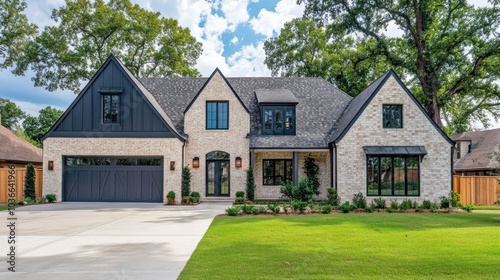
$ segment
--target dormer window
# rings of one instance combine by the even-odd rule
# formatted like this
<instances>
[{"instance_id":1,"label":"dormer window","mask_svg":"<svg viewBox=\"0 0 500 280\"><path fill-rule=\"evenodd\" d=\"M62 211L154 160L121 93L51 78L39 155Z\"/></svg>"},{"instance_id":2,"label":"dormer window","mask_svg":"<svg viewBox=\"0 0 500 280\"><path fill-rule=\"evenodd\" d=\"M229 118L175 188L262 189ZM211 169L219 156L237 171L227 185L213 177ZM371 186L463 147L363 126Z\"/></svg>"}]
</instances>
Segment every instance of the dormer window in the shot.
<instances>
[{"instance_id":1,"label":"dormer window","mask_svg":"<svg viewBox=\"0 0 500 280\"><path fill-rule=\"evenodd\" d=\"M268 135L296 135L296 107L298 101L290 90L282 89L260 89L255 91L256 96L260 107L261 107L262 133Z\"/></svg>"}]
</instances>

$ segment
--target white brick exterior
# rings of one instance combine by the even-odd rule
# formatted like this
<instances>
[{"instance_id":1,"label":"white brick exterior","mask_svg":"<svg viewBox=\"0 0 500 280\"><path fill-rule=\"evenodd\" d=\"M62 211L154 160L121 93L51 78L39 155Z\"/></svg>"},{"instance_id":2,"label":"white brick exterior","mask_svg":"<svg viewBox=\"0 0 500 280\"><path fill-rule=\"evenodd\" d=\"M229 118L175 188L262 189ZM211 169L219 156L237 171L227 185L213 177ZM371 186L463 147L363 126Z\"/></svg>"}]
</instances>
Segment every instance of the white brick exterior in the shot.
<instances>
[{"instance_id":1,"label":"white brick exterior","mask_svg":"<svg viewBox=\"0 0 500 280\"><path fill-rule=\"evenodd\" d=\"M447 196L451 189L451 164L450 145L404 91L395 78L391 76L386 82L350 129L337 145L337 175L338 191L343 201L352 200L353 195L359 192L366 196L367 183L366 178L366 156L362 148L364 146L425 146L428 153L420 164L420 195L419 200L427 199L433 201L438 201L440 196ZM382 104L403 104L403 128L386 129L382 128ZM384 197L390 199L401 199L405 197Z\"/></svg>"}]
</instances>

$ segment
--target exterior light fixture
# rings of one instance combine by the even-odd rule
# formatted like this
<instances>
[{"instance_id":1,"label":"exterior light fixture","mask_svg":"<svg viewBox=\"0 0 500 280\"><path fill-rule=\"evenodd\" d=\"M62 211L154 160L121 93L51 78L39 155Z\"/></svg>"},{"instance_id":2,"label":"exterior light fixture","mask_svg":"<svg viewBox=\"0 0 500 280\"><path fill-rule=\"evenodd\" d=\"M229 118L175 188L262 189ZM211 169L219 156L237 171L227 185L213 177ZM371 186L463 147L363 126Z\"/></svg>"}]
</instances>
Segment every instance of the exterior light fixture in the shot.
<instances>
[{"instance_id":1,"label":"exterior light fixture","mask_svg":"<svg viewBox=\"0 0 500 280\"><path fill-rule=\"evenodd\" d=\"M48 170L53 170L54 168L54 161L48 161Z\"/></svg>"},{"instance_id":2,"label":"exterior light fixture","mask_svg":"<svg viewBox=\"0 0 500 280\"><path fill-rule=\"evenodd\" d=\"M170 161L170 170L173 171L175 170L175 161Z\"/></svg>"},{"instance_id":3,"label":"exterior light fixture","mask_svg":"<svg viewBox=\"0 0 500 280\"><path fill-rule=\"evenodd\" d=\"M199 158L200 157L194 157L192 163L193 168L199 168L199 163L200 165Z\"/></svg>"},{"instance_id":4,"label":"exterior light fixture","mask_svg":"<svg viewBox=\"0 0 500 280\"><path fill-rule=\"evenodd\" d=\"M237 158L236 156L235 163L235 167L239 168L242 167L242 158L238 156Z\"/></svg>"}]
</instances>

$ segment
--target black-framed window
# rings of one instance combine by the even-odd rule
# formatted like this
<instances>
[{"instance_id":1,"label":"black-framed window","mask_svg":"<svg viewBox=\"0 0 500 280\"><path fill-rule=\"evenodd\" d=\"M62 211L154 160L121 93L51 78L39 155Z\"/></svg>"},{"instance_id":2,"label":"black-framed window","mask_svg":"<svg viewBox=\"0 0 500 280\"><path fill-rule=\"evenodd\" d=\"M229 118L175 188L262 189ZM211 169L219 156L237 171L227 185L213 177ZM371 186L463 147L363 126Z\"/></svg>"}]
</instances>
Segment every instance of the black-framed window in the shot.
<instances>
[{"instance_id":1,"label":"black-framed window","mask_svg":"<svg viewBox=\"0 0 500 280\"><path fill-rule=\"evenodd\" d=\"M403 118L402 105L383 105L383 128L402 128L403 124Z\"/></svg>"},{"instance_id":2,"label":"black-framed window","mask_svg":"<svg viewBox=\"0 0 500 280\"><path fill-rule=\"evenodd\" d=\"M262 119L263 133L269 135L295 135L296 130L295 127L296 121L295 110L295 106L266 106L262 108Z\"/></svg>"},{"instance_id":3,"label":"black-framed window","mask_svg":"<svg viewBox=\"0 0 500 280\"><path fill-rule=\"evenodd\" d=\"M420 196L420 185L419 156L367 156L367 196Z\"/></svg>"},{"instance_id":4,"label":"black-framed window","mask_svg":"<svg viewBox=\"0 0 500 280\"><path fill-rule=\"evenodd\" d=\"M114 94L106 94L101 96L103 96L103 123L117 123L119 122L120 104L120 95Z\"/></svg>"},{"instance_id":5,"label":"black-framed window","mask_svg":"<svg viewBox=\"0 0 500 280\"><path fill-rule=\"evenodd\" d=\"M229 105L228 101L208 101L206 104L206 129L228 129L229 113Z\"/></svg>"},{"instance_id":6,"label":"black-framed window","mask_svg":"<svg viewBox=\"0 0 500 280\"><path fill-rule=\"evenodd\" d=\"M292 176L293 168L291 159L267 159L263 161L263 185L279 185L287 181L292 181Z\"/></svg>"}]
</instances>

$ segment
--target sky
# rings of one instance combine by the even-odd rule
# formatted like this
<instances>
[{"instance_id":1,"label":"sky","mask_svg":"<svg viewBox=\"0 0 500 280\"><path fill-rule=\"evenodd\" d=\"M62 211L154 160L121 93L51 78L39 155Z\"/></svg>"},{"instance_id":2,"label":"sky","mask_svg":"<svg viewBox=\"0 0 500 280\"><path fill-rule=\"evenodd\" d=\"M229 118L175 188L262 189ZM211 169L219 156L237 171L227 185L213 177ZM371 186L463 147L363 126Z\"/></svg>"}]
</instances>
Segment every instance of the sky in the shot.
<instances>
[{"instance_id":1,"label":"sky","mask_svg":"<svg viewBox=\"0 0 500 280\"><path fill-rule=\"evenodd\" d=\"M193 36L203 44L203 53L198 59L196 67L203 76L208 76L218 67L226 77L270 76L272 72L264 65L265 53L263 47L265 40L278 34L284 23L298 17L302 16L304 8L296 4L296 0L214 0L210 1L202 0L130 0L149 10L160 12L162 16L177 19L180 26L189 28ZM49 92L40 87L34 87L32 80L33 72L27 72L25 76L15 76L8 70L2 70L0 74L0 97L9 99L14 102L29 115L37 116L40 109L50 106L65 111L77 95L70 91L60 91ZM28 7L24 12L30 21L38 25L40 31L45 26L57 24L50 17L52 10L64 5L65 0L26 0ZM82 83L81 88L86 85Z\"/></svg>"}]
</instances>

